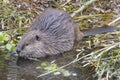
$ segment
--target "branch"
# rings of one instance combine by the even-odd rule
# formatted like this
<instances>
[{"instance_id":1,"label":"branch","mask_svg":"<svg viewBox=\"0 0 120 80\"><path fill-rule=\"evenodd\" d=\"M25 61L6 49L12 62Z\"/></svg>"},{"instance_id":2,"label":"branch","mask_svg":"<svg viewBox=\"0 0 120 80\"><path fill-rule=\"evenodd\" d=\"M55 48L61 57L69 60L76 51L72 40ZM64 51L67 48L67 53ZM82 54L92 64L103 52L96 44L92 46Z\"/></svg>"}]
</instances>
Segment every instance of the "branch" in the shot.
<instances>
[{"instance_id":1,"label":"branch","mask_svg":"<svg viewBox=\"0 0 120 80\"><path fill-rule=\"evenodd\" d=\"M120 17L117 18L108 24L109 26L118 21L119 19L120 21Z\"/></svg>"},{"instance_id":2,"label":"branch","mask_svg":"<svg viewBox=\"0 0 120 80\"><path fill-rule=\"evenodd\" d=\"M81 12L89 5L98 0L91 0L87 2L81 7L77 10L72 13L71 16L72 17L74 17L77 13Z\"/></svg>"}]
</instances>

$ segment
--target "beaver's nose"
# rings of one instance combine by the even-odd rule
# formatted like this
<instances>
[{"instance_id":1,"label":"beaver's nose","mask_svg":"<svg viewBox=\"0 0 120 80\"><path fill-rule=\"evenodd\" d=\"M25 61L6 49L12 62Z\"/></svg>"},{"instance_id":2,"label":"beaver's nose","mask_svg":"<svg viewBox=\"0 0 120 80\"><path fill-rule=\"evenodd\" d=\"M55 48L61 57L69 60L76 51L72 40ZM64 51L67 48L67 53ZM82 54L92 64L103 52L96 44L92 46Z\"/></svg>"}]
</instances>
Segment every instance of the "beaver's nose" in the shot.
<instances>
[{"instance_id":1,"label":"beaver's nose","mask_svg":"<svg viewBox=\"0 0 120 80\"><path fill-rule=\"evenodd\" d=\"M18 54L22 51L18 48L16 51Z\"/></svg>"}]
</instances>

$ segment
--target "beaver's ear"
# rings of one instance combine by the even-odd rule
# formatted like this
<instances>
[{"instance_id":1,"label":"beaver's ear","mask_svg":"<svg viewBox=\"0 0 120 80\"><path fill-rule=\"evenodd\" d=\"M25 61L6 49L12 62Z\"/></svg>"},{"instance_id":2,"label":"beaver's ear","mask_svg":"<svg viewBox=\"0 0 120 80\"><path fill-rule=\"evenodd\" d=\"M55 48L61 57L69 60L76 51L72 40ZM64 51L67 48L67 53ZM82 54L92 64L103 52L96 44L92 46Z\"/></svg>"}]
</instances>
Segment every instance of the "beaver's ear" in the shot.
<instances>
[{"instance_id":1,"label":"beaver's ear","mask_svg":"<svg viewBox=\"0 0 120 80\"><path fill-rule=\"evenodd\" d=\"M41 39L37 34L35 37L37 41L40 41Z\"/></svg>"}]
</instances>

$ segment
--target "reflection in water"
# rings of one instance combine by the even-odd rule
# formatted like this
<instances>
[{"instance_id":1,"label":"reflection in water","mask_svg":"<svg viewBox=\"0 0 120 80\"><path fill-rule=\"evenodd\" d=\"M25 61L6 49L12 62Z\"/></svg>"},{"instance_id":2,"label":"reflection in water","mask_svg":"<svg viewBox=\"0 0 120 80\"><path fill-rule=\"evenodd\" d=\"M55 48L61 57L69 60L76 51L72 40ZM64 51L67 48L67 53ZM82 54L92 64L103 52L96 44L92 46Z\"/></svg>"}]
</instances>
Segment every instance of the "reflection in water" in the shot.
<instances>
[{"instance_id":1,"label":"reflection in water","mask_svg":"<svg viewBox=\"0 0 120 80\"><path fill-rule=\"evenodd\" d=\"M44 70L42 69L36 69L36 67L40 66L41 62L42 62L46 61L44 62L51 63L54 59L55 61L55 62L59 67L64 65L72 61L73 60L74 60L76 54L74 52L71 52L67 53L60 55L56 57L53 57L41 59L39 61L27 60L22 58L18 58L18 61L17 58L13 57L12 60L12 61L7 62L8 66L0 71L0 78L1 76L0 80L35 80L37 76L38 76L43 73ZM94 80L96 80L92 78L92 73L91 75L92 70L86 70L89 68L85 69L80 67L80 63L81 65L80 61L78 62L73 64L65 68L67 70L71 72L76 74L75 76L71 75L72 76L64 77L61 73L60 75L56 75L56 76L52 74L47 75L42 77L38 79L37 80ZM16 61L17 59L17 63L16 65Z\"/></svg>"},{"instance_id":2,"label":"reflection in water","mask_svg":"<svg viewBox=\"0 0 120 80\"><path fill-rule=\"evenodd\" d=\"M11 56L11 59L8 63L8 65L6 69L7 69L7 75L6 73L7 77L7 80L18 80L17 74L18 72L18 68L16 64L17 58L18 57Z\"/></svg>"},{"instance_id":3,"label":"reflection in water","mask_svg":"<svg viewBox=\"0 0 120 80\"><path fill-rule=\"evenodd\" d=\"M0 68L0 80L7 80L6 77L6 73L7 73L5 68Z\"/></svg>"}]
</instances>

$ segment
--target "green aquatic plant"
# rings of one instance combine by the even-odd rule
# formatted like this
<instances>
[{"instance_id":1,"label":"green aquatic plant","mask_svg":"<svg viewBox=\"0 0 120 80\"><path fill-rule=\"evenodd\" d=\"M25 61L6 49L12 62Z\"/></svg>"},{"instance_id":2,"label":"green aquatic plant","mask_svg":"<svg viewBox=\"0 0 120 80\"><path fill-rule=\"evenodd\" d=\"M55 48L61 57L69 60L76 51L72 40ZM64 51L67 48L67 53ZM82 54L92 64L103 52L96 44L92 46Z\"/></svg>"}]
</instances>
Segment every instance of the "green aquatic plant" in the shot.
<instances>
[{"instance_id":1,"label":"green aquatic plant","mask_svg":"<svg viewBox=\"0 0 120 80\"><path fill-rule=\"evenodd\" d=\"M10 52L14 50L16 45L15 45L11 39L11 36L5 32L0 32L0 46L1 44L0 49L2 50L6 50L10 51Z\"/></svg>"}]
</instances>

